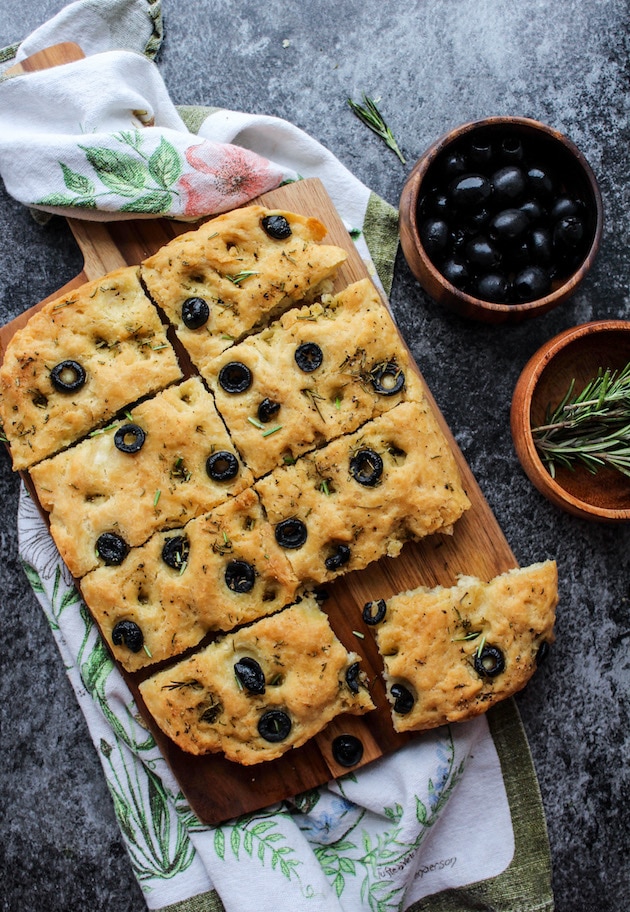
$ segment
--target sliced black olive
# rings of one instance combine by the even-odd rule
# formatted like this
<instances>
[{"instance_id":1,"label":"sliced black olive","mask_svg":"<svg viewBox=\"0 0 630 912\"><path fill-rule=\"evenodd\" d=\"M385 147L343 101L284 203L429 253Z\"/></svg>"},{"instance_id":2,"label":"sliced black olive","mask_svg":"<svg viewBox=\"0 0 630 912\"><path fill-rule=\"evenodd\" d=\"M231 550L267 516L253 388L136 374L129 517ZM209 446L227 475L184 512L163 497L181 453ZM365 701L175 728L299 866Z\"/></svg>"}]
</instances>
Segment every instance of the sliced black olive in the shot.
<instances>
[{"instance_id":1,"label":"sliced black olive","mask_svg":"<svg viewBox=\"0 0 630 912\"><path fill-rule=\"evenodd\" d=\"M239 464L238 460L234 454L228 451L224 451L220 450L215 452L208 457L206 461L206 473L212 480L220 482L232 480L236 477L239 471Z\"/></svg>"},{"instance_id":2,"label":"sliced black olive","mask_svg":"<svg viewBox=\"0 0 630 912\"><path fill-rule=\"evenodd\" d=\"M349 546L343 543L339 543L332 554L325 559L325 568L330 571L335 571L346 565L350 561L351 553Z\"/></svg>"},{"instance_id":3,"label":"sliced black olive","mask_svg":"<svg viewBox=\"0 0 630 912\"><path fill-rule=\"evenodd\" d=\"M210 309L207 301L199 297L191 297L184 301L182 307L182 320L184 324L188 329L195 330L205 325L209 318L210 314Z\"/></svg>"},{"instance_id":4,"label":"sliced black olive","mask_svg":"<svg viewBox=\"0 0 630 912\"><path fill-rule=\"evenodd\" d=\"M433 259L441 256L446 250L449 238L449 227L447 222L443 218L435 217L429 217L422 222L419 229L420 238L424 248L428 256Z\"/></svg>"},{"instance_id":5,"label":"sliced black olive","mask_svg":"<svg viewBox=\"0 0 630 912\"><path fill-rule=\"evenodd\" d=\"M543 641L540 645L537 651L536 656L536 662L537 666L542 665L547 659L549 655L550 649L550 645L547 641Z\"/></svg>"},{"instance_id":6,"label":"sliced black olive","mask_svg":"<svg viewBox=\"0 0 630 912\"><path fill-rule=\"evenodd\" d=\"M269 422L279 411L281 407L280 403L274 400L265 397L258 406L257 414L258 420L263 423Z\"/></svg>"},{"instance_id":7,"label":"sliced black olive","mask_svg":"<svg viewBox=\"0 0 630 912\"><path fill-rule=\"evenodd\" d=\"M373 626L382 622L386 614L386 602L383 598L365 603L362 614L363 620L367 625Z\"/></svg>"},{"instance_id":8,"label":"sliced black olive","mask_svg":"<svg viewBox=\"0 0 630 912\"><path fill-rule=\"evenodd\" d=\"M64 360L56 365L51 369L50 376L51 382L57 391L64 393L72 393L79 389L85 384L87 377L86 371L77 361L71 360Z\"/></svg>"},{"instance_id":9,"label":"sliced black olive","mask_svg":"<svg viewBox=\"0 0 630 912\"><path fill-rule=\"evenodd\" d=\"M393 709L397 714L404 715L409 713L412 709L415 702L415 698L409 689L402 684L396 683L391 686L390 691L391 695L394 699Z\"/></svg>"},{"instance_id":10,"label":"sliced black olive","mask_svg":"<svg viewBox=\"0 0 630 912\"><path fill-rule=\"evenodd\" d=\"M242 362L232 361L223 366L220 371L218 376L218 380L223 389L228 393L235 394L244 392L252 385L253 377L251 370Z\"/></svg>"},{"instance_id":11,"label":"sliced black olive","mask_svg":"<svg viewBox=\"0 0 630 912\"><path fill-rule=\"evenodd\" d=\"M348 668L345 675L345 679L348 687L352 693L357 694L359 693L360 663L358 662L353 662Z\"/></svg>"},{"instance_id":12,"label":"sliced black olive","mask_svg":"<svg viewBox=\"0 0 630 912\"><path fill-rule=\"evenodd\" d=\"M222 713L223 711L223 707L221 703L215 703L208 708L199 716L199 721L209 724L213 724Z\"/></svg>"},{"instance_id":13,"label":"sliced black olive","mask_svg":"<svg viewBox=\"0 0 630 912\"><path fill-rule=\"evenodd\" d=\"M263 217L261 224L265 232L274 239L283 240L287 239L292 233L290 225L286 218L280 215L272 215Z\"/></svg>"},{"instance_id":14,"label":"sliced black olive","mask_svg":"<svg viewBox=\"0 0 630 912\"><path fill-rule=\"evenodd\" d=\"M376 392L381 395L390 396L397 394L405 387L405 374L396 363L389 361L377 365L370 371L370 380Z\"/></svg>"},{"instance_id":15,"label":"sliced black olive","mask_svg":"<svg viewBox=\"0 0 630 912\"><path fill-rule=\"evenodd\" d=\"M459 210L473 210L486 203L489 199L493 192L492 185L487 178L480 174L466 174L455 179L449 187L448 195L453 207Z\"/></svg>"},{"instance_id":16,"label":"sliced black olive","mask_svg":"<svg viewBox=\"0 0 630 912\"><path fill-rule=\"evenodd\" d=\"M114 436L114 443L117 449L124 453L132 454L138 452L142 447L146 438L145 432L142 428L135 424L129 423L118 428Z\"/></svg>"},{"instance_id":17,"label":"sliced black olive","mask_svg":"<svg viewBox=\"0 0 630 912\"><path fill-rule=\"evenodd\" d=\"M186 564L188 560L190 548L188 537L184 535L178 535L166 539L163 546L161 554L162 560L170 567L175 570L180 571Z\"/></svg>"},{"instance_id":18,"label":"sliced black olive","mask_svg":"<svg viewBox=\"0 0 630 912\"><path fill-rule=\"evenodd\" d=\"M504 671L505 667L505 660L503 652L497 647L486 643L481 650L477 650L474 655L474 667L477 673L482 677L493 677Z\"/></svg>"},{"instance_id":19,"label":"sliced black olive","mask_svg":"<svg viewBox=\"0 0 630 912\"><path fill-rule=\"evenodd\" d=\"M531 301L544 296L549 293L551 286L551 280L548 272L541 267L536 265L532 265L524 269L515 276L513 282L513 286L516 299L521 302Z\"/></svg>"},{"instance_id":20,"label":"sliced black olive","mask_svg":"<svg viewBox=\"0 0 630 912\"><path fill-rule=\"evenodd\" d=\"M318 369L323 362L323 352L318 344L311 342L306 342L298 346L294 355L296 363L302 372L311 373Z\"/></svg>"},{"instance_id":21,"label":"sliced black olive","mask_svg":"<svg viewBox=\"0 0 630 912\"><path fill-rule=\"evenodd\" d=\"M359 738L353 735L345 734L336 737L332 743L332 753L336 762L345 767L352 767L359 763L362 759L364 750L363 745Z\"/></svg>"},{"instance_id":22,"label":"sliced black olive","mask_svg":"<svg viewBox=\"0 0 630 912\"><path fill-rule=\"evenodd\" d=\"M248 657L244 657L234 664L234 672L242 687L251 693L257 694L261 694L265 693L265 679L264 674L260 665L255 659Z\"/></svg>"},{"instance_id":23,"label":"sliced black olive","mask_svg":"<svg viewBox=\"0 0 630 912\"><path fill-rule=\"evenodd\" d=\"M258 733L266 740L273 743L281 742L286 739L290 733L292 726L291 718L282 710L268 710L260 719L258 723Z\"/></svg>"},{"instance_id":24,"label":"sliced black olive","mask_svg":"<svg viewBox=\"0 0 630 912\"><path fill-rule=\"evenodd\" d=\"M370 487L376 485L382 476L383 470L383 460L375 451L369 448L363 448L353 455L350 461L350 473L359 484Z\"/></svg>"},{"instance_id":25,"label":"sliced black olive","mask_svg":"<svg viewBox=\"0 0 630 912\"><path fill-rule=\"evenodd\" d=\"M490 179L494 189L494 197L499 204L504 205L512 205L518 201L523 195L526 187L526 177L521 168L516 165L508 165L496 171Z\"/></svg>"},{"instance_id":26,"label":"sliced black olive","mask_svg":"<svg viewBox=\"0 0 630 912\"><path fill-rule=\"evenodd\" d=\"M125 645L131 652L135 653L139 652L143 645L144 639L141 628L134 622L130 620L122 620L115 625L112 632L112 640L115 646Z\"/></svg>"},{"instance_id":27,"label":"sliced black olive","mask_svg":"<svg viewBox=\"0 0 630 912\"><path fill-rule=\"evenodd\" d=\"M232 560L227 565L224 576L226 584L231 591L238 593L246 593L252 590L254 586L256 575L254 567L244 560Z\"/></svg>"},{"instance_id":28,"label":"sliced black olive","mask_svg":"<svg viewBox=\"0 0 630 912\"><path fill-rule=\"evenodd\" d=\"M100 535L96 543L96 552L98 556L107 566L120 565L129 551L129 547L122 537L115 533L105 532Z\"/></svg>"},{"instance_id":29,"label":"sliced black olive","mask_svg":"<svg viewBox=\"0 0 630 912\"><path fill-rule=\"evenodd\" d=\"M307 529L305 524L300 520L296 518L289 518L278 523L275 529L275 537L277 542L281 547L289 549L297 549L303 546L307 539Z\"/></svg>"}]
</instances>

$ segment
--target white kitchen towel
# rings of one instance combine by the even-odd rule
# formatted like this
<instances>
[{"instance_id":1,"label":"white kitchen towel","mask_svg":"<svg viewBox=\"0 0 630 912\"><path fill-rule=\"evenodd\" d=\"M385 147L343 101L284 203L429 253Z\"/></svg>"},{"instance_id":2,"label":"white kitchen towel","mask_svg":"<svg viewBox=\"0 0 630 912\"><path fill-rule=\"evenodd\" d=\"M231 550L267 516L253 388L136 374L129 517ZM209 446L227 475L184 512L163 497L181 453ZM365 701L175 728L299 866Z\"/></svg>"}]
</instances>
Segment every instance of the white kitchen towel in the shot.
<instances>
[{"instance_id":1,"label":"white kitchen towel","mask_svg":"<svg viewBox=\"0 0 630 912\"><path fill-rule=\"evenodd\" d=\"M540 798L527 744L512 700L483 717L424 735L386 759L270 808L210 827L197 820L140 716L127 685L110 656L31 499L23 488L17 524L23 566L48 620L99 755L131 862L149 908L172 912L243 912L403 910L550 910L552 905L548 848ZM62 40L78 40L87 59L41 73L0 77L0 171L10 193L38 212L104 219L166 214L188 218L226 210L285 180L319 176L365 258L373 263L386 288L390 281L397 240L395 211L373 195L318 142L280 118L205 108L174 108L151 56L159 45L162 27L159 4L150 0L78 0L19 46L0 53L4 70L27 55ZM109 89L94 99L94 79Z\"/></svg>"}]
</instances>

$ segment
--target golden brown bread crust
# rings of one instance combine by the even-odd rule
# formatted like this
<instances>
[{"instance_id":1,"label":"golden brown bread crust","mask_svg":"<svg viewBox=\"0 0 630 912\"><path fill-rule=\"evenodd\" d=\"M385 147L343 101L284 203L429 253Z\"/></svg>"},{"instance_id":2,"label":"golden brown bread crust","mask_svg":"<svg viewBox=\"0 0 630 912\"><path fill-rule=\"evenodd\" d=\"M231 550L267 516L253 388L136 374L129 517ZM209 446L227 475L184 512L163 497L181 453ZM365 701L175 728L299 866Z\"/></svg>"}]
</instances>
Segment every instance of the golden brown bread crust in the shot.
<instances>
[{"instance_id":1,"label":"golden brown bread crust","mask_svg":"<svg viewBox=\"0 0 630 912\"><path fill-rule=\"evenodd\" d=\"M185 660L151 677L140 685L141 697L162 731L185 751L196 754L223 752L228 759L247 765L275 759L290 749L300 746L324 728L330 720L341 713L361 714L375 708L364 682L360 677L356 694L346 679L346 671L360 659L353 653L348 653L333 632L326 616L312 599L305 599L299 603L225 637ZM264 693L252 692L238 680L234 665L244 658L255 660L261 668L265 683ZM261 726L275 741L260 735L259 724L269 711L284 715L267 717ZM283 732L285 717L290 721L290 732Z\"/></svg>"},{"instance_id":2,"label":"golden brown bread crust","mask_svg":"<svg viewBox=\"0 0 630 912\"><path fill-rule=\"evenodd\" d=\"M540 648L554 640L555 609L558 599L556 562L550 560L505 572L487 583L470 576L460 577L455 587L418 588L387 599L383 622L372 627L383 662L394 727L398 732L430 729L446 723L466 720L486 711L493 705L522 689L535 671ZM413 696L413 706L407 710L404 695L396 711L396 692L391 689L400 684ZM368 614L376 615L375 605L368 608ZM502 655L504 670L499 669Z\"/></svg>"},{"instance_id":3,"label":"golden brown bread crust","mask_svg":"<svg viewBox=\"0 0 630 912\"><path fill-rule=\"evenodd\" d=\"M307 533L304 545L286 550L297 577L305 581L320 583L346 572L363 567L384 555L395 557L406 540L418 539L435 532L451 532L453 524L470 505L452 453L427 401L404 402L366 424L354 433L335 439L320 449L299 458L295 464L276 470L255 484L269 520L277 531L285 521L299 520ZM371 451L382 461L382 473L374 485L359 484L352 472L353 460ZM347 554L347 561L327 568L326 561L338 553Z\"/></svg>"},{"instance_id":4,"label":"golden brown bread crust","mask_svg":"<svg viewBox=\"0 0 630 912\"><path fill-rule=\"evenodd\" d=\"M206 472L206 461L213 453L226 452L237 458L237 453L214 406L213 399L200 380L193 377L164 391L136 407L108 430L90 437L76 446L45 461L30 470L41 503L50 514L51 532L61 554L72 573L78 578L103 562L94 549L101 533L112 532L121 536L128 546L139 546L156 530L180 526L249 486L253 480L251 474L238 459L237 473L231 480L215 481ZM134 453L121 452L114 443L116 431L129 423L139 427L147 434L141 449Z\"/></svg>"},{"instance_id":5,"label":"golden brown bread crust","mask_svg":"<svg viewBox=\"0 0 630 912\"><path fill-rule=\"evenodd\" d=\"M142 278L149 293L175 327L178 336L202 376L212 376L212 360L263 322L269 321L297 302L313 300L316 295L331 289L331 280L348 255L339 247L319 244L327 231L318 219L252 205L218 216L203 224L200 228L177 237L141 265ZM199 296L209 305L209 319L197 329L188 328L181 317L184 300ZM262 229L262 218L279 214L289 221L292 234L286 239L274 239Z\"/></svg>"},{"instance_id":6,"label":"golden brown bread crust","mask_svg":"<svg viewBox=\"0 0 630 912\"><path fill-rule=\"evenodd\" d=\"M23 469L75 442L130 403L167 386L182 376L175 354L156 311L139 284L137 267L126 267L85 285L45 305L13 337L7 347L0 372L0 414L10 446L14 470ZM86 383L74 392L58 392L51 381L51 369L67 360L78 362L86 372Z\"/></svg>"},{"instance_id":7,"label":"golden brown bread crust","mask_svg":"<svg viewBox=\"0 0 630 912\"><path fill-rule=\"evenodd\" d=\"M298 583L284 554L275 541L270 526L264 520L257 495L249 488L207 514L191 521L184 528L156 534L145 545L133 549L120 567L100 567L85 576L81 582L82 594L114 655L129 672L176 655L199 642L210 631L226 631L278 610L293 600ZM120 621L133 621L143 634L143 646L134 653L125 642L114 643L113 630ZM170 542L171 566L162 558L164 546Z\"/></svg>"},{"instance_id":8,"label":"golden brown bread crust","mask_svg":"<svg viewBox=\"0 0 630 912\"><path fill-rule=\"evenodd\" d=\"M213 375L208 378L221 413L239 450L256 477L335 437L351 432L370 419L406 400L418 401L423 398L422 385L390 316L372 282L366 278L349 286L333 297L327 295L322 302L290 311L261 331L225 352L215 363ZM219 379L220 368L234 361L244 364L252 373L252 384L241 393L226 392ZM298 364L300 347L316 345L321 352L322 363L313 370L303 371ZM266 399L279 406L270 420L260 422L259 406Z\"/></svg>"}]
</instances>

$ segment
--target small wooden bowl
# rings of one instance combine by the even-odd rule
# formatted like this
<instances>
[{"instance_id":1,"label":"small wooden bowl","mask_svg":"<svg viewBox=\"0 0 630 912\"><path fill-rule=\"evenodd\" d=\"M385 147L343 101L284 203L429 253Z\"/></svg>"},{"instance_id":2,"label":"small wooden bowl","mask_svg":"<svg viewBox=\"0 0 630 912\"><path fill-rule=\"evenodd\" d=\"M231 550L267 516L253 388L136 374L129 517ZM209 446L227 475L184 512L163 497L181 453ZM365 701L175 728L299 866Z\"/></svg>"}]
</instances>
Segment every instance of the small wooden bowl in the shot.
<instances>
[{"instance_id":1,"label":"small wooden bowl","mask_svg":"<svg viewBox=\"0 0 630 912\"><path fill-rule=\"evenodd\" d=\"M585 467L577 466L572 470L559 466L553 479L539 456L534 443L532 428L544 423L546 410L549 403L554 407L561 402L574 377L576 394L596 375L599 368L622 369L630 360L630 321L604 320L585 324L566 330L549 341L536 352L525 366L515 387L511 408L511 430L516 451L525 472L537 489L555 505L578 517L599 522L630 522L630 478L612 469L602 468L594 476Z\"/></svg>"},{"instance_id":2,"label":"small wooden bowl","mask_svg":"<svg viewBox=\"0 0 630 912\"><path fill-rule=\"evenodd\" d=\"M416 163L402 190L399 209L399 224L402 249L410 269L428 294L439 303L465 317L489 323L515 323L546 312L562 303L574 293L591 268L601 240L603 217L601 194L595 177L586 159L573 143L559 132L535 120L515 117L492 117L459 126L437 140ZM554 279L549 294L527 303L491 303L460 290L443 276L431 260L421 241L418 220L419 207L426 195L435 187L436 175L448 155L474 140L500 141L505 138L518 138L535 153L536 161L545 164L562 177L565 192L578 194L586 204L584 257L573 273L560 280Z\"/></svg>"}]
</instances>

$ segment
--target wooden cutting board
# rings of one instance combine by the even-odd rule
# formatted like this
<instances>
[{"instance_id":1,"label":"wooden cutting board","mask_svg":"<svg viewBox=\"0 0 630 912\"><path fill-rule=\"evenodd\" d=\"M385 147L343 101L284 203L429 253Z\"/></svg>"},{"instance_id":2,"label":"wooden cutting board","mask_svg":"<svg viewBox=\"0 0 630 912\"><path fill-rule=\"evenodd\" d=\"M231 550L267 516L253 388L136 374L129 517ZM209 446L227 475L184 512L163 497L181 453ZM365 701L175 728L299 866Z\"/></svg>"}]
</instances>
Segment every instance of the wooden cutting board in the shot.
<instances>
[{"instance_id":1,"label":"wooden cutting board","mask_svg":"<svg viewBox=\"0 0 630 912\"><path fill-rule=\"evenodd\" d=\"M118 666L134 694L143 715L190 804L203 823L216 824L237 815L253 811L319 785L349 771L335 762L331 752L332 740L340 733L356 734L365 746L361 766L392 752L410 740L423 735L399 735L394 732L381 674L382 666L372 638L360 615L365 602L421 585L453 585L459 573L476 575L485 580L516 566L516 560L438 408L429 392L429 399L456 456L472 507L456 524L453 536L434 535L419 543L408 543L398 558L385 558L361 571L355 571L327 586L328 597L323 605L338 636L347 648L359 653L372 684L371 692L378 709L362 717L342 716L330 723L326 729L303 747L290 751L278 760L244 768L217 755L197 757L184 753L157 729L143 705L136 686L147 672L131 675ZM46 301L121 266L137 264L175 236L192 226L163 219L134 220L100 223L69 219L69 225L84 256L84 268L76 278L0 330L0 357L16 330ZM321 182L315 178L288 185L258 198L263 205L318 217L329 230L324 242L336 244L346 249L349 255L336 280L335 291L369 274ZM26 474L23 478L34 493Z\"/></svg>"}]
</instances>

